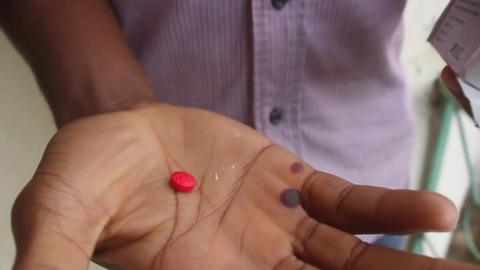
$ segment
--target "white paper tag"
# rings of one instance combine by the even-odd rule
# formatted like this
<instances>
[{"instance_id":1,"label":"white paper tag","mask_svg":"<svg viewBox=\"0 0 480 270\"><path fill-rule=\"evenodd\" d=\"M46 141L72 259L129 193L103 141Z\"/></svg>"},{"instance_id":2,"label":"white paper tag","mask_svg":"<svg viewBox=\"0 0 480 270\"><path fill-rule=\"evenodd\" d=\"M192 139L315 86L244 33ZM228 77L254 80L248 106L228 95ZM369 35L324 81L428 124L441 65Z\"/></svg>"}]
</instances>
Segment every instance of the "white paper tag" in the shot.
<instances>
[{"instance_id":1,"label":"white paper tag","mask_svg":"<svg viewBox=\"0 0 480 270\"><path fill-rule=\"evenodd\" d=\"M442 57L458 76L462 77L462 79L480 89L480 0L452 0L436 24L428 40L432 44Z\"/></svg>"},{"instance_id":2,"label":"white paper tag","mask_svg":"<svg viewBox=\"0 0 480 270\"><path fill-rule=\"evenodd\" d=\"M479 49L475 58L471 60L469 66L465 71L463 75L464 80L475 86L475 87L480 89L480 49ZM479 31L478 35L480 36L480 28Z\"/></svg>"},{"instance_id":3,"label":"white paper tag","mask_svg":"<svg viewBox=\"0 0 480 270\"><path fill-rule=\"evenodd\" d=\"M474 86L468 83L462 79L461 78L457 78L461 87L462 87L464 93L467 98L469 99L471 107L474 120L477 126L480 124L480 89L475 88Z\"/></svg>"}]
</instances>

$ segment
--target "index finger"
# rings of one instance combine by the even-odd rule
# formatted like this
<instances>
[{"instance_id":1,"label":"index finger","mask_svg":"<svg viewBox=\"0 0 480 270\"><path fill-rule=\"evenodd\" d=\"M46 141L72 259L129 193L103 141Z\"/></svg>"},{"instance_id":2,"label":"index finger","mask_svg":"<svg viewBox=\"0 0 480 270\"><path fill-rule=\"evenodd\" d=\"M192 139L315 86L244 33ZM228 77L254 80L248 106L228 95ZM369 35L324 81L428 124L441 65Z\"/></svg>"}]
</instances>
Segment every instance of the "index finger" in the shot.
<instances>
[{"instance_id":1,"label":"index finger","mask_svg":"<svg viewBox=\"0 0 480 270\"><path fill-rule=\"evenodd\" d=\"M339 177L321 172L313 172L304 181L301 192L303 206L310 216L321 222L351 233L388 233L397 234L410 233L430 230L437 231L451 230L455 226L457 219L457 212L455 206L446 198L436 193L405 190L391 190L383 188L368 186L355 185Z\"/></svg>"},{"instance_id":2,"label":"index finger","mask_svg":"<svg viewBox=\"0 0 480 270\"><path fill-rule=\"evenodd\" d=\"M342 270L441 270L479 270L478 266L452 261L436 259L431 258L401 251L368 244L361 241L357 238L353 236L324 224L319 223L308 218L304 218L298 225L295 234L296 238L294 244L294 249L297 256L304 261L323 269Z\"/></svg>"}]
</instances>

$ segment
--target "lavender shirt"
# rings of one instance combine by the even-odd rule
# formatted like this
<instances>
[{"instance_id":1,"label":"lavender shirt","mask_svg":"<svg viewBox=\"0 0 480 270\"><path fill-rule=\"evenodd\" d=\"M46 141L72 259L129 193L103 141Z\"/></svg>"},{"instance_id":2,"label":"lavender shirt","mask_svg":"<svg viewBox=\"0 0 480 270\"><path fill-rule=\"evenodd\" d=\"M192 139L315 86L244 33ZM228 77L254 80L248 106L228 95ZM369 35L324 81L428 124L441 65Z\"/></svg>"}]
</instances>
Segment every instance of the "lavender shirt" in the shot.
<instances>
[{"instance_id":1,"label":"lavender shirt","mask_svg":"<svg viewBox=\"0 0 480 270\"><path fill-rule=\"evenodd\" d=\"M398 188L408 187L412 134L410 116L406 104L406 88L399 56L402 43L402 14L406 0L168 0L110 0L129 43L147 71L158 95L163 102L202 108L223 114L248 124L291 151L320 170L339 175L357 183Z\"/></svg>"}]
</instances>

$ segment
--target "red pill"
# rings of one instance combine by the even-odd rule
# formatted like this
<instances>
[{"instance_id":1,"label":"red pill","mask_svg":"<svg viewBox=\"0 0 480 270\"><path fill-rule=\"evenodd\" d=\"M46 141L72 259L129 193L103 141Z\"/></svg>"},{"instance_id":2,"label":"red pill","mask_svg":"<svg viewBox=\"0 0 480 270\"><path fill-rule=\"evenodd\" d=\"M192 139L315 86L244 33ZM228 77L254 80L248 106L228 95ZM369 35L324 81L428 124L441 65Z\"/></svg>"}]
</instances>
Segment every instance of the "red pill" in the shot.
<instances>
[{"instance_id":1,"label":"red pill","mask_svg":"<svg viewBox=\"0 0 480 270\"><path fill-rule=\"evenodd\" d=\"M196 185L196 179L190 174L186 172L182 171L178 171L171 174L170 183L173 188L178 191L185 192L189 192L193 190Z\"/></svg>"}]
</instances>

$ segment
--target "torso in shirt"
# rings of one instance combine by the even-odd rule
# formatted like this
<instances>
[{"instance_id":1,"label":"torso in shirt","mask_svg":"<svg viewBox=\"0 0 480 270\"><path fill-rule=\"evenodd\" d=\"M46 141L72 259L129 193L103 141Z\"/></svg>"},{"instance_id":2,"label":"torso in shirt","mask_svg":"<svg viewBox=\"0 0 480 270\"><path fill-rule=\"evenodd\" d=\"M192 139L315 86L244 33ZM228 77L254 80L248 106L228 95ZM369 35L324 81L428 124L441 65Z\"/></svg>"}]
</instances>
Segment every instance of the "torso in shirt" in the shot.
<instances>
[{"instance_id":1,"label":"torso in shirt","mask_svg":"<svg viewBox=\"0 0 480 270\"><path fill-rule=\"evenodd\" d=\"M254 127L274 141L287 148L318 169L344 177L357 183L398 188L408 187L412 134L410 119L406 101L406 88L399 56L402 43L402 16L405 0L291 0L281 9L274 8L271 0L111 0L129 44L145 68L160 99L164 102L180 105L198 107L224 114Z\"/></svg>"}]
</instances>

